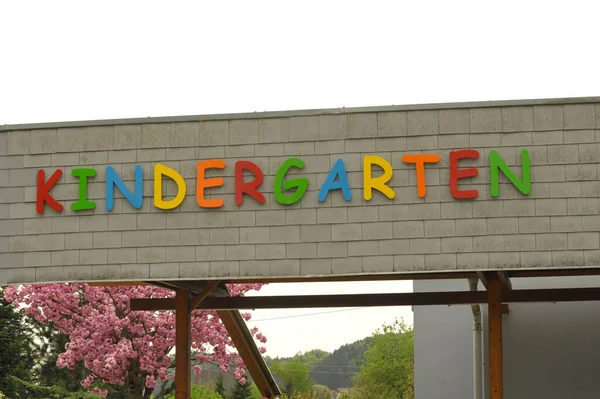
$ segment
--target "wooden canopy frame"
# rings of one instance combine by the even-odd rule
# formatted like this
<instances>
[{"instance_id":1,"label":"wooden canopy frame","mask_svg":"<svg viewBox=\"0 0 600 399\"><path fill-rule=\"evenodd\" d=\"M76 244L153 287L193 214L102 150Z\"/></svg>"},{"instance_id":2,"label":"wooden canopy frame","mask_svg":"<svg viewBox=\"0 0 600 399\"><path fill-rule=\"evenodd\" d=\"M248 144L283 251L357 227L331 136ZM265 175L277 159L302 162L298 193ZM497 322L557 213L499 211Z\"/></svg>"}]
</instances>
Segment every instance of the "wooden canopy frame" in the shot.
<instances>
[{"instance_id":1,"label":"wooden canopy frame","mask_svg":"<svg viewBox=\"0 0 600 399\"><path fill-rule=\"evenodd\" d=\"M196 309L211 295L218 295L224 298L229 298L230 294L224 283L217 280L199 282L195 281L161 282L151 284L175 290L176 296L173 300L176 322L176 338L175 381L176 399L189 399L191 388L191 340L191 312ZM281 392L258 348L239 311L231 309L214 309L224 325L255 383L262 394L266 398L273 398L281 396Z\"/></svg>"},{"instance_id":2,"label":"wooden canopy frame","mask_svg":"<svg viewBox=\"0 0 600 399\"><path fill-rule=\"evenodd\" d=\"M190 385L190 314L194 309L216 310L264 398L279 398L281 392L259 351L239 312L240 309L309 308L338 307L405 306L487 304L489 320L489 399L503 399L502 320L502 314L508 314L508 303L600 301L600 288L577 288L516 290L512 288L511 278L600 275L600 269L578 269L548 270L541 271L521 270L373 275L366 275L339 277L273 279L218 281L173 281L116 283L121 284L151 284L174 289L176 293L176 298L130 299L130 310L139 311L176 310L176 399L189 399ZM480 279L487 291L466 291L339 295L315 295L231 297L224 283L257 282L315 282L438 279L475 279Z\"/></svg>"}]
</instances>

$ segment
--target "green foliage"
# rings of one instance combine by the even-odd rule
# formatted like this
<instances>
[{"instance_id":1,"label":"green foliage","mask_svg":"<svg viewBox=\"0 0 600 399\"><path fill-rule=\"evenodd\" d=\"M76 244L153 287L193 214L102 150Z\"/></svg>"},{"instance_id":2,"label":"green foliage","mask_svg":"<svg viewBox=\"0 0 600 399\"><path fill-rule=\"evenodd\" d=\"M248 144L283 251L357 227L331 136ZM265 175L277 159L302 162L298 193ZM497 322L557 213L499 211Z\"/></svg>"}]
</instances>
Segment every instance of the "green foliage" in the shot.
<instances>
[{"instance_id":1,"label":"green foliage","mask_svg":"<svg viewBox=\"0 0 600 399\"><path fill-rule=\"evenodd\" d=\"M224 386L224 377L222 373L218 373L215 384L215 392L223 397L227 396L226 395L226 390Z\"/></svg>"},{"instance_id":2,"label":"green foliage","mask_svg":"<svg viewBox=\"0 0 600 399\"><path fill-rule=\"evenodd\" d=\"M201 385L194 385L191 387L190 398L193 399L224 399L224 397L217 393L216 393ZM165 399L174 399L176 394L170 394L165 396Z\"/></svg>"},{"instance_id":3,"label":"green foliage","mask_svg":"<svg viewBox=\"0 0 600 399\"><path fill-rule=\"evenodd\" d=\"M294 357L297 358L302 362L306 364L311 365L320 363L330 355L330 353L319 349L308 351L303 354L301 352Z\"/></svg>"},{"instance_id":4,"label":"green foliage","mask_svg":"<svg viewBox=\"0 0 600 399\"><path fill-rule=\"evenodd\" d=\"M296 359L308 365L310 370L309 376L315 384L325 385L331 389L352 387L352 378L358 372L359 366L359 360L367 349L367 343L372 339L369 337L350 344L343 345L331 353L316 349L303 353L297 353L294 357L274 358L266 357L267 364L287 362L293 359Z\"/></svg>"},{"instance_id":5,"label":"green foliage","mask_svg":"<svg viewBox=\"0 0 600 399\"><path fill-rule=\"evenodd\" d=\"M315 384L324 385L331 389L344 388L351 387L353 378L359 369L360 362L367 348L367 345L372 341L372 337L368 337L353 343L343 345L332 353L329 353L318 349L309 351L305 353L299 353L291 358L265 358L268 364L288 362L294 358L304 363L309 365L310 371L309 375Z\"/></svg>"},{"instance_id":6,"label":"green foliage","mask_svg":"<svg viewBox=\"0 0 600 399\"><path fill-rule=\"evenodd\" d=\"M84 391L79 382L87 376L83 364L73 370L66 368L59 368L56 364L60 353L64 352L65 347L69 340L69 337L59 332L50 324L43 325L32 318L28 318L29 322L30 328L37 344L37 351L40 355L37 373L37 381L44 386L54 386L61 387L70 392Z\"/></svg>"},{"instance_id":7,"label":"green foliage","mask_svg":"<svg viewBox=\"0 0 600 399\"><path fill-rule=\"evenodd\" d=\"M252 394L251 393L251 382L247 380L245 384L240 384L238 381L237 383L232 390L231 399L250 399Z\"/></svg>"},{"instance_id":8,"label":"green foliage","mask_svg":"<svg viewBox=\"0 0 600 399\"><path fill-rule=\"evenodd\" d=\"M330 389L326 386L322 385L314 385L312 389L312 398L315 399L331 399L333 398L333 394Z\"/></svg>"},{"instance_id":9,"label":"green foliage","mask_svg":"<svg viewBox=\"0 0 600 399\"><path fill-rule=\"evenodd\" d=\"M310 375L316 384L326 385L331 389L344 388L351 387L353 378L359 369L360 362L367 348L368 343L373 339L369 337L350 344L343 345L325 358L319 363L312 365Z\"/></svg>"},{"instance_id":10,"label":"green foliage","mask_svg":"<svg viewBox=\"0 0 600 399\"><path fill-rule=\"evenodd\" d=\"M406 326L405 322L396 320L392 323L383 325L382 329L376 331L373 336L373 340L364 356L364 363L355 378L355 387L359 397L386 399L410 399L414 398L413 387L414 361L414 340L413 329Z\"/></svg>"},{"instance_id":11,"label":"green foliage","mask_svg":"<svg viewBox=\"0 0 600 399\"><path fill-rule=\"evenodd\" d=\"M360 395L355 391L347 391L349 392L344 392L339 395L337 399L361 399Z\"/></svg>"},{"instance_id":12,"label":"green foliage","mask_svg":"<svg viewBox=\"0 0 600 399\"><path fill-rule=\"evenodd\" d=\"M59 399L98 399L98 395L97 395L83 391L71 392L60 386L45 386L22 380L13 376L9 376L10 379L20 392L26 393L28 398Z\"/></svg>"},{"instance_id":13,"label":"green foliage","mask_svg":"<svg viewBox=\"0 0 600 399\"><path fill-rule=\"evenodd\" d=\"M258 388L254 382L252 382L250 388L250 398L253 399L262 399L263 397L263 396Z\"/></svg>"},{"instance_id":14,"label":"green foliage","mask_svg":"<svg viewBox=\"0 0 600 399\"><path fill-rule=\"evenodd\" d=\"M1 288L0 290L0 391L12 399L18 399L30 397L26 390L21 386L11 377L15 377L19 380L27 381L32 380L32 371L35 365L35 361L34 348L31 344L31 338L23 316L10 304L4 300Z\"/></svg>"},{"instance_id":15,"label":"green foliage","mask_svg":"<svg viewBox=\"0 0 600 399\"><path fill-rule=\"evenodd\" d=\"M59 354L63 352L68 341L68 337L55 330L51 325L44 325L38 322L30 316L25 316L11 304L4 301L0 288L0 390L10 399L33 398L42 398L79 399L92 398L97 399L99 395L93 395L89 393L80 385L80 381L86 376L83 365L73 370L58 368L56 364ZM127 398L114 391L109 391L109 398Z\"/></svg>"},{"instance_id":16,"label":"green foliage","mask_svg":"<svg viewBox=\"0 0 600 399\"><path fill-rule=\"evenodd\" d=\"M221 399L225 398L223 396L204 387L200 385L193 385L191 391L191 396L190 394L191 399Z\"/></svg>"},{"instance_id":17,"label":"green foliage","mask_svg":"<svg viewBox=\"0 0 600 399\"><path fill-rule=\"evenodd\" d=\"M307 364L303 363L298 358L294 358L286 362L276 362L271 365L272 371L283 378L285 382L284 392L286 392L289 399L298 398L302 395L310 394L313 384L313 382L309 375L309 367Z\"/></svg>"}]
</instances>

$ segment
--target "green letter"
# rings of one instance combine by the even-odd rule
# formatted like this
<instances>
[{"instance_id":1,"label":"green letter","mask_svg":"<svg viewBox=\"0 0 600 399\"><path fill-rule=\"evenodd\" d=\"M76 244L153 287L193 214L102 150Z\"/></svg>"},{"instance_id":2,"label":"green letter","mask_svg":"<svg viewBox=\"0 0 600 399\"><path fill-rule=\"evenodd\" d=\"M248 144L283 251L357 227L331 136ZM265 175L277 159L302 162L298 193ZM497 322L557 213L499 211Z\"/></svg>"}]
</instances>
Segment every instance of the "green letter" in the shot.
<instances>
[{"instance_id":1,"label":"green letter","mask_svg":"<svg viewBox=\"0 0 600 399\"><path fill-rule=\"evenodd\" d=\"M521 153L522 167L522 180L519 179L508 167L504 161L496 151L491 150L489 157L490 166L491 196L494 197L498 197L499 191L498 170L500 169L503 173L510 181L522 194L526 195L530 194L531 190L530 167L530 158L527 150L523 149Z\"/></svg>"},{"instance_id":2,"label":"green letter","mask_svg":"<svg viewBox=\"0 0 600 399\"><path fill-rule=\"evenodd\" d=\"M96 205L95 202L87 200L87 178L96 176L96 170L92 168L78 168L72 170L72 175L75 177L79 177L79 194L78 201L72 204L71 207L74 211L95 209Z\"/></svg>"},{"instance_id":3,"label":"green letter","mask_svg":"<svg viewBox=\"0 0 600 399\"><path fill-rule=\"evenodd\" d=\"M305 163L301 160L297 158L290 158L283 163L277 172L274 183L274 196L277 201L282 204L292 204L298 202L303 196L306 191L308 184L308 178L298 178L289 180L284 183L282 182L288 170L292 167L296 167L301 169L305 167ZM282 185L285 190L297 189L294 194L287 196L282 193Z\"/></svg>"}]
</instances>

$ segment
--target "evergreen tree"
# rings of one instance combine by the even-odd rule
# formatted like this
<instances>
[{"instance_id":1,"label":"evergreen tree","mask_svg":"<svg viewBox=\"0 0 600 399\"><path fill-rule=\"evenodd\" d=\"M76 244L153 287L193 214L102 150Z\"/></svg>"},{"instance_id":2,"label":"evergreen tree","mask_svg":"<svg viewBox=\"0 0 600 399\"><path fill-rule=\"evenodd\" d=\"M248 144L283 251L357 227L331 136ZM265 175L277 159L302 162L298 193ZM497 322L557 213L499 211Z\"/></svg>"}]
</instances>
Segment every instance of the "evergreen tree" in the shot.
<instances>
[{"instance_id":1,"label":"evergreen tree","mask_svg":"<svg viewBox=\"0 0 600 399\"><path fill-rule=\"evenodd\" d=\"M27 389L17 382L18 380L29 381L33 380L34 358L29 333L24 319L19 311L13 306L5 301L3 295L1 288L0 290L0 391L9 398L18 399L32 397Z\"/></svg>"},{"instance_id":2,"label":"evergreen tree","mask_svg":"<svg viewBox=\"0 0 600 399\"><path fill-rule=\"evenodd\" d=\"M33 398L71 399L90 398L97 398L98 395L88 394L79 382L86 376L83 364L73 370L66 368L60 368L56 365L59 354L63 352L70 338L56 330L50 325L44 325L38 322L30 316L23 316L22 312L13 305L4 300L3 293L0 288L0 391L10 399Z\"/></svg>"},{"instance_id":3,"label":"evergreen tree","mask_svg":"<svg viewBox=\"0 0 600 399\"><path fill-rule=\"evenodd\" d=\"M224 386L224 377L222 373L219 373L217 376L215 386L215 392L220 395L224 398L226 397L226 390Z\"/></svg>"},{"instance_id":4,"label":"evergreen tree","mask_svg":"<svg viewBox=\"0 0 600 399\"><path fill-rule=\"evenodd\" d=\"M69 392L84 391L79 382L86 377L85 371L82 364L74 370L67 368L59 368L57 365L58 356L65 350L65 346L69 341L69 337L56 330L51 324L45 325L36 321L35 319L29 318L30 323L37 345L37 350L40 354L39 361L38 379L40 384L44 386L55 386L63 388Z\"/></svg>"},{"instance_id":5,"label":"evergreen tree","mask_svg":"<svg viewBox=\"0 0 600 399\"><path fill-rule=\"evenodd\" d=\"M252 398L251 387L251 382L246 380L244 384L242 384L238 381L234 388L232 392L231 399L250 399Z\"/></svg>"}]
</instances>

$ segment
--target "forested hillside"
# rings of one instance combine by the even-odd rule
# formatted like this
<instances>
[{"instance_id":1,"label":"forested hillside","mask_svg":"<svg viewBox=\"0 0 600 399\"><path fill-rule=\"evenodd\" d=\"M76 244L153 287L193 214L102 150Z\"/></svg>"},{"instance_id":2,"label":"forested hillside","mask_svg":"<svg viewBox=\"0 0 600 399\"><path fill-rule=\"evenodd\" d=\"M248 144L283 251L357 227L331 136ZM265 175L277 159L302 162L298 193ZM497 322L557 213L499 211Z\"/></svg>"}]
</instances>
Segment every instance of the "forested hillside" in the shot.
<instances>
[{"instance_id":1,"label":"forested hillside","mask_svg":"<svg viewBox=\"0 0 600 399\"><path fill-rule=\"evenodd\" d=\"M312 366L310 374L316 384L326 385L331 389L352 387L352 379L359 370L360 364L369 342L373 339L369 337L350 344L343 345L328 356L321 362Z\"/></svg>"},{"instance_id":2,"label":"forested hillside","mask_svg":"<svg viewBox=\"0 0 600 399\"><path fill-rule=\"evenodd\" d=\"M298 354L292 358L267 358L267 363L288 361L295 359L310 366L310 376L316 384L324 385L331 389L342 388L347 388L352 386L352 379L359 370L361 360L367 348L368 343L372 341L372 336L349 344L343 345L332 353L329 353L318 349Z\"/></svg>"}]
</instances>

